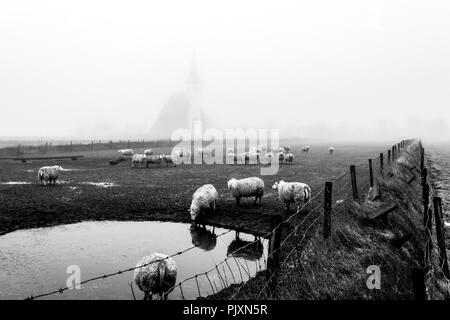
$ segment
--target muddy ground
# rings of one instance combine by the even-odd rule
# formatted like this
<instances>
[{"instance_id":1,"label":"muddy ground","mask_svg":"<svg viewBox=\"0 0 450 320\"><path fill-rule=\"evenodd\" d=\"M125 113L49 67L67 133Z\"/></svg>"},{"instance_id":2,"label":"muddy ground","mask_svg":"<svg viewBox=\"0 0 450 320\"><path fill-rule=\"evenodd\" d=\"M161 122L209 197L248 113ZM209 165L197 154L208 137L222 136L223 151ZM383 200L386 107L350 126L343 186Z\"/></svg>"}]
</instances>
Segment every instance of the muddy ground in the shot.
<instances>
[{"instance_id":1,"label":"muddy ground","mask_svg":"<svg viewBox=\"0 0 450 320\"><path fill-rule=\"evenodd\" d=\"M276 191L271 189L273 183L282 178L288 181L301 181L310 185L313 195L321 189L325 181L348 170L350 164L377 157L380 151L385 150L385 145L335 145L336 151L331 157L328 153L328 145L311 145L310 153L301 153L300 146L291 145L295 158L293 164L282 164L277 174L273 176L260 176L260 165L183 165L171 167L152 165L148 168L131 168L130 162L126 161L113 166L107 161L118 156L117 150L82 153L85 157L79 160L42 160L23 163L10 160L0 160L0 235L18 229L47 226L90 220L159 220L183 222L189 222L188 210L193 192L203 184L210 183L215 186L221 197L217 204L215 216L210 220L237 227L241 227L251 232L268 230L268 215L284 212L284 206L278 201ZM265 181L265 192L261 206L253 206L253 199L242 200L240 212L236 211L234 200L227 189L226 182L230 177L241 178L258 175ZM58 164L69 170L62 173L56 186L41 187L37 179L37 171L41 166ZM169 149L159 148L154 151L169 153Z\"/></svg>"}]
</instances>

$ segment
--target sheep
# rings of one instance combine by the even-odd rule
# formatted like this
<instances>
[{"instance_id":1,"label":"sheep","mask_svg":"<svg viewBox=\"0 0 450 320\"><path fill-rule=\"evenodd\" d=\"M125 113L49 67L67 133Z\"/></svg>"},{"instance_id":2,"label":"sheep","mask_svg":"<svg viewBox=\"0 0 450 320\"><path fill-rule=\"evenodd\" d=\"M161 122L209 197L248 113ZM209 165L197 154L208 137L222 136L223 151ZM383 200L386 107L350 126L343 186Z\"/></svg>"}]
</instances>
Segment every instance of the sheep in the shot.
<instances>
[{"instance_id":1,"label":"sheep","mask_svg":"<svg viewBox=\"0 0 450 320\"><path fill-rule=\"evenodd\" d=\"M156 164L160 165L163 160L163 156L160 154L156 155L150 155L146 157L146 166L148 169L149 164Z\"/></svg>"},{"instance_id":2,"label":"sheep","mask_svg":"<svg viewBox=\"0 0 450 320\"><path fill-rule=\"evenodd\" d=\"M169 164L173 164L175 167L177 162L176 156L172 155L170 155L162 154L162 158L168 168Z\"/></svg>"},{"instance_id":3,"label":"sheep","mask_svg":"<svg viewBox=\"0 0 450 320\"><path fill-rule=\"evenodd\" d=\"M334 151L334 147L329 147L328 151L329 149L329 154L332 155Z\"/></svg>"},{"instance_id":4,"label":"sheep","mask_svg":"<svg viewBox=\"0 0 450 320\"><path fill-rule=\"evenodd\" d=\"M283 146L280 148L280 152L282 152L286 153L290 152L291 147L289 146Z\"/></svg>"},{"instance_id":5,"label":"sheep","mask_svg":"<svg viewBox=\"0 0 450 320\"><path fill-rule=\"evenodd\" d=\"M231 151L229 151L227 156L231 159L233 159L233 163L238 163L245 164L246 160L246 156L245 153L236 154Z\"/></svg>"},{"instance_id":6,"label":"sheep","mask_svg":"<svg viewBox=\"0 0 450 320\"><path fill-rule=\"evenodd\" d=\"M285 156L284 152L280 151L278 154L280 164L282 161L283 163L283 161L285 157Z\"/></svg>"},{"instance_id":7,"label":"sheep","mask_svg":"<svg viewBox=\"0 0 450 320\"><path fill-rule=\"evenodd\" d=\"M274 156L273 152L265 152L260 158L260 162L264 164L271 164L271 162Z\"/></svg>"},{"instance_id":8,"label":"sheep","mask_svg":"<svg viewBox=\"0 0 450 320\"><path fill-rule=\"evenodd\" d=\"M144 153L146 156L153 155L153 151L150 147L150 149L146 149L144 152Z\"/></svg>"},{"instance_id":9,"label":"sheep","mask_svg":"<svg viewBox=\"0 0 450 320\"><path fill-rule=\"evenodd\" d=\"M286 210L289 214L290 210L290 203L297 202L297 210L301 209L300 208L300 204L303 203L305 204L309 202L311 195L311 189L307 184L299 182L286 182L282 180L275 182L271 188L278 191L279 200L285 203L286 207Z\"/></svg>"},{"instance_id":10,"label":"sheep","mask_svg":"<svg viewBox=\"0 0 450 320\"><path fill-rule=\"evenodd\" d=\"M134 154L133 149L121 149L117 151L122 154L124 156L132 156Z\"/></svg>"},{"instance_id":11,"label":"sheep","mask_svg":"<svg viewBox=\"0 0 450 320\"><path fill-rule=\"evenodd\" d=\"M39 169L38 174L38 178L43 186L45 186L48 181L50 186L51 186L53 180L53 185L55 185L60 172L64 170L61 166L53 165L55 166L46 166Z\"/></svg>"},{"instance_id":12,"label":"sheep","mask_svg":"<svg viewBox=\"0 0 450 320\"><path fill-rule=\"evenodd\" d=\"M198 188L193 194L190 208L188 211L190 212L191 220L194 224L204 215L206 211L210 209L215 210L216 206L216 202L219 196L217 191L212 184L207 184Z\"/></svg>"},{"instance_id":13,"label":"sheep","mask_svg":"<svg viewBox=\"0 0 450 320\"><path fill-rule=\"evenodd\" d=\"M133 168L137 165L142 168L146 164L146 160L147 158L145 154L135 154L132 156L131 163Z\"/></svg>"},{"instance_id":14,"label":"sheep","mask_svg":"<svg viewBox=\"0 0 450 320\"><path fill-rule=\"evenodd\" d=\"M227 183L228 188L233 196L236 200L236 207L239 207L240 203L240 199L243 197L250 197L255 196L254 206L259 198L259 204L261 204L262 197L264 193L264 181L257 177L251 177L243 179L239 180L235 179L230 179Z\"/></svg>"},{"instance_id":15,"label":"sheep","mask_svg":"<svg viewBox=\"0 0 450 320\"><path fill-rule=\"evenodd\" d=\"M292 152L291 154L290 152L286 154L285 155L285 159L286 163L293 163L294 156Z\"/></svg>"},{"instance_id":16,"label":"sheep","mask_svg":"<svg viewBox=\"0 0 450 320\"><path fill-rule=\"evenodd\" d=\"M307 146L303 146L301 150L303 151L301 152L305 152L308 153L310 148L310 147L308 144Z\"/></svg>"},{"instance_id":17,"label":"sheep","mask_svg":"<svg viewBox=\"0 0 450 320\"><path fill-rule=\"evenodd\" d=\"M167 300L168 295L173 289L176 282L177 274L177 266L174 260L165 254L156 252L148 256L142 257L137 263L136 268L134 271L134 281L140 290L144 292L144 300L152 300L152 294L158 294L160 298L162 297Z\"/></svg>"}]
</instances>

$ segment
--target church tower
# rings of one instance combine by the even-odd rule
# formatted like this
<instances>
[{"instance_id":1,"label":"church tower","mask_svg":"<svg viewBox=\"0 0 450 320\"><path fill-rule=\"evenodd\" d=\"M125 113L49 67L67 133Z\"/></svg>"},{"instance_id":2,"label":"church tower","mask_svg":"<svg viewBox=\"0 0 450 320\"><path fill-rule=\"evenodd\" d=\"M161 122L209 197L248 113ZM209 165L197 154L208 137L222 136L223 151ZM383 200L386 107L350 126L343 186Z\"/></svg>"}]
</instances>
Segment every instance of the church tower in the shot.
<instances>
[{"instance_id":1,"label":"church tower","mask_svg":"<svg viewBox=\"0 0 450 320\"><path fill-rule=\"evenodd\" d=\"M194 54L192 61L189 74L186 83L186 92L189 104L188 128L192 130L193 122L198 120L205 121L203 114L200 97L201 93L201 83L198 72L197 67L196 58ZM203 123L203 127L207 124Z\"/></svg>"}]
</instances>

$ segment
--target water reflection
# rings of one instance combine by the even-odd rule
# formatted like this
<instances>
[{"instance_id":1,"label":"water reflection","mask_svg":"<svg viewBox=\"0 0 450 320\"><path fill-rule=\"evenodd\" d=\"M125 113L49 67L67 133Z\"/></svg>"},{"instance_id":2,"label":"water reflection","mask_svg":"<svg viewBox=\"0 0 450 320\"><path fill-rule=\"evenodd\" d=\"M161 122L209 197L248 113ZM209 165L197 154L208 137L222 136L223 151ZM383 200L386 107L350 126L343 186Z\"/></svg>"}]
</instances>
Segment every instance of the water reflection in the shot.
<instances>
[{"instance_id":1,"label":"water reflection","mask_svg":"<svg viewBox=\"0 0 450 320\"><path fill-rule=\"evenodd\" d=\"M215 248L217 243L217 237L215 233L215 228L213 227L212 231L210 231L205 227L207 226L201 226L191 225L190 230L190 232L192 240L192 244L205 251L209 251Z\"/></svg>"},{"instance_id":2,"label":"water reflection","mask_svg":"<svg viewBox=\"0 0 450 320\"><path fill-rule=\"evenodd\" d=\"M252 261L259 260L263 256L264 248L263 244L260 238L254 236L253 241L245 240L241 239L238 232L236 232L236 236L234 240L228 245L227 252L227 256L232 256L237 258L241 258Z\"/></svg>"}]
</instances>

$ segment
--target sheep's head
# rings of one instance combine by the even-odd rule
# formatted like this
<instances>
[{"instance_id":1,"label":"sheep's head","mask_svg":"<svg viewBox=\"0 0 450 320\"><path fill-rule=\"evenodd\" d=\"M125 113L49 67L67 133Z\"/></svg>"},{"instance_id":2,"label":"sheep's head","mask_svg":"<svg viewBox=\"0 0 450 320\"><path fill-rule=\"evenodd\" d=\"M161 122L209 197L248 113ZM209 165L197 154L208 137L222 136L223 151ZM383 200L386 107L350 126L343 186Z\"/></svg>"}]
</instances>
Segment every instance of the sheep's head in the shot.
<instances>
[{"instance_id":1,"label":"sheep's head","mask_svg":"<svg viewBox=\"0 0 450 320\"><path fill-rule=\"evenodd\" d=\"M231 189L234 184L236 180L236 179L233 178L227 181L227 185L228 189Z\"/></svg>"},{"instance_id":2,"label":"sheep's head","mask_svg":"<svg viewBox=\"0 0 450 320\"><path fill-rule=\"evenodd\" d=\"M65 170L61 167L63 166L58 166L56 165L52 167L56 168L55 169L61 172Z\"/></svg>"},{"instance_id":3,"label":"sheep's head","mask_svg":"<svg viewBox=\"0 0 450 320\"><path fill-rule=\"evenodd\" d=\"M272 187L272 189L277 190L278 188L279 182L278 181L274 183Z\"/></svg>"},{"instance_id":4,"label":"sheep's head","mask_svg":"<svg viewBox=\"0 0 450 320\"><path fill-rule=\"evenodd\" d=\"M197 218L199 214L198 209L192 206L191 207L188 211L189 211L191 217L191 221L195 221Z\"/></svg>"}]
</instances>

